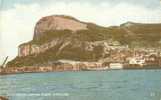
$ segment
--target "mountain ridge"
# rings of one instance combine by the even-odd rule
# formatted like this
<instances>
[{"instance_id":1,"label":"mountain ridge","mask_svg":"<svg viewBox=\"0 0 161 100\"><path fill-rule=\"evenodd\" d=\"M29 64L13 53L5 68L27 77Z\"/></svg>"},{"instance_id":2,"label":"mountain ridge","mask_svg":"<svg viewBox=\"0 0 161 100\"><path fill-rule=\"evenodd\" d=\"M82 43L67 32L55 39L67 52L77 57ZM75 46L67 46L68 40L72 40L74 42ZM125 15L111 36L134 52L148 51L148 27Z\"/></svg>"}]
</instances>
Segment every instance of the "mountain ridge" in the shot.
<instances>
[{"instance_id":1,"label":"mountain ridge","mask_svg":"<svg viewBox=\"0 0 161 100\"><path fill-rule=\"evenodd\" d=\"M160 41L161 37L161 24L148 24L129 22L119 25L121 26L107 27L103 27L93 23L83 22L80 21L72 17L64 15L51 15L53 16L49 16L41 18L36 24L34 33L33 40L26 43L20 45L19 48L18 56L13 60L6 65L11 66L30 66L40 64L47 64L48 62L52 62L63 59L78 61L100 61L107 58L111 58L113 56L111 52L114 49L122 51L129 51L129 49L138 47L141 48L158 48L160 44L161 45Z\"/></svg>"}]
</instances>

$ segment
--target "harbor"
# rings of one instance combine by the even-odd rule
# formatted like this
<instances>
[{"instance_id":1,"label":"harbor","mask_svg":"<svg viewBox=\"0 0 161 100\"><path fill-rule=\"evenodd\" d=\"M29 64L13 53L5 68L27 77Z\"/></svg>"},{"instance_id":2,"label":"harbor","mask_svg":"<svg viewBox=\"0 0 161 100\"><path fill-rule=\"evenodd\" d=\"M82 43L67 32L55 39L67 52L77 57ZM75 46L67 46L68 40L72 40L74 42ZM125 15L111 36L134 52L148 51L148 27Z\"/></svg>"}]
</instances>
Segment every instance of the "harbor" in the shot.
<instances>
[{"instance_id":1,"label":"harbor","mask_svg":"<svg viewBox=\"0 0 161 100\"><path fill-rule=\"evenodd\" d=\"M47 100L75 100L77 97L77 100L90 100L104 100L142 100L142 98L146 98L146 100L159 100L161 97L161 88L160 90L161 84L160 78L161 74L161 70L158 70L152 69L150 70L120 70L96 71L81 71L77 72L69 71L58 72L34 73L28 73L0 76L0 80L2 81L0 84L0 95L6 97L10 100L42 100L40 99ZM47 95L45 96L40 94L50 94L52 95ZM69 94L67 95L62 95L64 94ZM61 95L56 95L56 94L60 94Z\"/></svg>"},{"instance_id":2,"label":"harbor","mask_svg":"<svg viewBox=\"0 0 161 100\"><path fill-rule=\"evenodd\" d=\"M62 60L55 62L50 65L38 66L30 66L14 67L1 67L0 70L0 75L12 74L27 73L32 73L49 72L54 72L71 71L101 71L112 70L116 70L133 69L131 70L138 69L161 69L161 65L160 67L159 63L154 62L149 63L145 63L145 61L141 60L140 61L138 60L133 59L128 62L130 63L113 62L109 63L93 62L82 62L74 61Z\"/></svg>"}]
</instances>

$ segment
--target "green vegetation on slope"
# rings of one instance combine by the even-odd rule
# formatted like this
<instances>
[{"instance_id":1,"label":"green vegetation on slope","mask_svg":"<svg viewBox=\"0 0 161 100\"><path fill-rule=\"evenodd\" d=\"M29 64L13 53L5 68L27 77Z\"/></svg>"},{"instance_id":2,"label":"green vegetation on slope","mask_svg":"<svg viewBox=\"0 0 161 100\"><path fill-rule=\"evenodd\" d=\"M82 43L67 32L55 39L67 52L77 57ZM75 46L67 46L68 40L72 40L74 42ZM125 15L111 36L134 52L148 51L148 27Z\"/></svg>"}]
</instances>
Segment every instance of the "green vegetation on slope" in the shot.
<instances>
[{"instance_id":1,"label":"green vegetation on slope","mask_svg":"<svg viewBox=\"0 0 161 100\"><path fill-rule=\"evenodd\" d=\"M28 43L32 44L36 44L39 45L50 42L51 41L55 39L58 39L63 41L52 48L43 53L41 53L37 55L32 55L24 57L17 57L6 65L11 66L28 66L40 64L47 64L45 63L56 61L60 59L64 59L80 61L96 61L103 57L102 54L103 50L103 46L96 46L93 51L86 51L85 48L84 42L88 41L89 42L101 41L106 40L110 40L117 41L123 45L130 45L128 46L132 48L139 47L160 47L161 43L161 24L135 24L129 27L121 26L109 27L107 28L95 25L96 24L88 23L88 30L82 30L74 32L73 32L69 30L54 30L48 31L39 39L38 40L34 39ZM67 40L73 43L66 46L59 52L58 52L63 43L65 43ZM78 42L81 44L80 47L76 47L72 45Z\"/></svg>"},{"instance_id":2,"label":"green vegetation on slope","mask_svg":"<svg viewBox=\"0 0 161 100\"><path fill-rule=\"evenodd\" d=\"M6 65L9 67L15 66L20 67L25 66L42 65L46 65L46 64L48 65L49 63L53 63L58 60L63 59L78 61L96 61L102 57L103 47L99 46L96 46L93 51L85 51L83 47L79 48L81 47L74 47L71 45L66 46L60 53L57 53L59 48L60 48L61 44L60 45L56 45L56 46L50 49L43 53L41 53L37 55L32 55L24 57L17 57Z\"/></svg>"}]
</instances>

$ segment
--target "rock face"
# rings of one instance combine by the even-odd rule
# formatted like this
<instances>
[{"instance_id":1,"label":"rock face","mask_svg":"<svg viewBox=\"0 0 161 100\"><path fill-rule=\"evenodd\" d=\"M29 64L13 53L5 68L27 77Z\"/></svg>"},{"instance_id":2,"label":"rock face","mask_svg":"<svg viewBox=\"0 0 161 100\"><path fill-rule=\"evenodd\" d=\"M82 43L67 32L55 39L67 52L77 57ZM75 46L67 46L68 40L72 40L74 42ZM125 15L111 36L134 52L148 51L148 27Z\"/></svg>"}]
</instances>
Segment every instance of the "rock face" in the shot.
<instances>
[{"instance_id":1,"label":"rock face","mask_svg":"<svg viewBox=\"0 0 161 100\"><path fill-rule=\"evenodd\" d=\"M52 16L42 17L44 18L40 19L36 25L35 29L34 38L38 39L39 37L43 35L44 32L54 30L63 30L67 29L73 31L81 30L85 30L87 29L87 25L86 24L79 21L73 18L68 16L58 15L54 15Z\"/></svg>"},{"instance_id":2,"label":"rock face","mask_svg":"<svg viewBox=\"0 0 161 100\"><path fill-rule=\"evenodd\" d=\"M109 27L105 27L99 26L95 24L82 22L74 18L69 16L57 15L50 16L44 17L38 21L35 27L34 35L33 40L26 43L19 45L18 56L13 60L8 63L7 66L34 66L41 65L39 66L52 65L56 61L64 59L68 60L77 61L89 62L106 61L122 61L126 55L130 55L129 49L137 47L148 47L155 48L161 45L161 24L143 24L128 22L119 26Z\"/></svg>"},{"instance_id":3,"label":"rock face","mask_svg":"<svg viewBox=\"0 0 161 100\"><path fill-rule=\"evenodd\" d=\"M58 44L59 40L57 39L54 40L48 43L45 43L41 45L31 44L27 44L21 45L19 46L18 55L20 57L22 57L30 55L42 53L49 49L53 47L57 44Z\"/></svg>"}]
</instances>

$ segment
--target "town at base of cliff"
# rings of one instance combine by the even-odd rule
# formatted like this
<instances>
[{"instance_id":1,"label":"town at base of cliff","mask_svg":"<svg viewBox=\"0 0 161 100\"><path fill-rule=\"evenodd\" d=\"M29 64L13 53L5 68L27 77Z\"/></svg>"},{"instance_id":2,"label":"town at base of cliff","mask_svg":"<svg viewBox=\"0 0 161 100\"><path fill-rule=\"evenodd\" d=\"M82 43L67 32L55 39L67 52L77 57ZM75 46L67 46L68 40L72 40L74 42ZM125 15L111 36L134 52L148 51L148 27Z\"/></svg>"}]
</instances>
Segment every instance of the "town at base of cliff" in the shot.
<instances>
[{"instance_id":1,"label":"town at base of cliff","mask_svg":"<svg viewBox=\"0 0 161 100\"><path fill-rule=\"evenodd\" d=\"M89 23L80 21L70 16L60 15L54 15L50 16L47 16L40 19L36 24L33 37L33 40L26 43L21 44L18 49L18 56L11 61L7 63L7 67L10 68L21 67L26 69L26 66L34 67L39 66L39 67L50 66L55 66L55 62L60 62L63 70L69 69L76 70L95 70L118 69L143 69L160 68L161 64L161 44L160 40L161 36L161 24L146 24L140 23L128 22L119 26L115 26L107 27L100 26L93 23ZM75 67L69 68L64 64L68 64L71 66L80 66L82 67Z\"/></svg>"}]
</instances>

